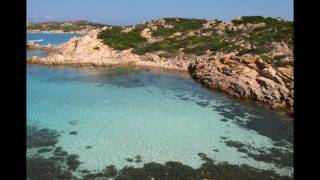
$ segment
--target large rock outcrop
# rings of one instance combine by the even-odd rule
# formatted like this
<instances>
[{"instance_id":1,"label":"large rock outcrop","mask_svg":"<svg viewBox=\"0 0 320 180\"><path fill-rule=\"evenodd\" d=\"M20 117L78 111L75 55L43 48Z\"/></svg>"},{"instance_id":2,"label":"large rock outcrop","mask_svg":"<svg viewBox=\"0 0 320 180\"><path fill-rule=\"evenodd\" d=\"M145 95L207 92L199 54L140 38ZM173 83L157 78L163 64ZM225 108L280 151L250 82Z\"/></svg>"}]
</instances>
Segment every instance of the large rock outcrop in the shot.
<instances>
[{"instance_id":1,"label":"large rock outcrop","mask_svg":"<svg viewBox=\"0 0 320 180\"><path fill-rule=\"evenodd\" d=\"M291 66L275 68L262 60L259 56L245 55L239 57L231 53L229 54L223 54L213 55L196 59L195 61L190 63L189 70L192 76L205 85L211 88L220 90L230 95L255 101L259 101L271 106L272 108L279 109L289 109L290 112L293 112L293 67Z\"/></svg>"}]
</instances>

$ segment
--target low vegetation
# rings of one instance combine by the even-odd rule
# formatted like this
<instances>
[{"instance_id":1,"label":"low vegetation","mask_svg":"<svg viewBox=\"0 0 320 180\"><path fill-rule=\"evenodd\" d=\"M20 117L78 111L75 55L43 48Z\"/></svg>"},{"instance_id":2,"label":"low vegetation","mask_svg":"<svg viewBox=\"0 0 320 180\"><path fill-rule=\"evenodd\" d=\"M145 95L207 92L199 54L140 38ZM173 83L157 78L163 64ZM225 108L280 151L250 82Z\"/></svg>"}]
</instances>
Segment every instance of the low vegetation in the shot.
<instances>
[{"instance_id":1,"label":"low vegetation","mask_svg":"<svg viewBox=\"0 0 320 180\"><path fill-rule=\"evenodd\" d=\"M164 18L159 20L155 20L134 26L122 27L115 27L103 30L98 36L106 44L118 50L123 50L132 48L132 52L139 55L143 55L149 52L163 52L157 54L161 57L172 57L176 56L180 48L183 48L183 52L187 54L202 55L209 51L214 53L219 52L235 52L239 55L248 54L259 55L268 62L276 66L282 66L282 64L268 55L268 52L272 51L271 42L285 42L289 48L293 48L293 22L283 20L276 18L257 16L244 16L240 18L232 20L229 24L218 20L211 21L211 26L203 26L209 21L202 19L172 18ZM146 38L141 36L141 32L148 27L152 37L158 40L149 42ZM127 28L133 28L128 32L122 31ZM251 45L248 47L243 47L245 43Z\"/></svg>"},{"instance_id":2,"label":"low vegetation","mask_svg":"<svg viewBox=\"0 0 320 180\"><path fill-rule=\"evenodd\" d=\"M98 38L102 39L104 43L118 50L122 50L132 48L143 46L147 41L148 40L141 36L140 37L140 32L139 30L143 28L139 26L140 28L135 29L127 33L121 33L122 29L123 31L122 27L113 27L110 29L105 30L101 33L98 36Z\"/></svg>"}]
</instances>

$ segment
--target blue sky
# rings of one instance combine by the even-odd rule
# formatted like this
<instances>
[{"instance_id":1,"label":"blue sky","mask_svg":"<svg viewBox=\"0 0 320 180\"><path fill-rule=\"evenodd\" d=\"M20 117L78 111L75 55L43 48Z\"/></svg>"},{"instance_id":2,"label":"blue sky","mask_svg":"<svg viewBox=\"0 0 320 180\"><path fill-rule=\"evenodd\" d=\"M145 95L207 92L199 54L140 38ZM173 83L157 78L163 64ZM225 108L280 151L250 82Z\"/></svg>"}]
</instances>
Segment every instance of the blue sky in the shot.
<instances>
[{"instance_id":1,"label":"blue sky","mask_svg":"<svg viewBox=\"0 0 320 180\"><path fill-rule=\"evenodd\" d=\"M139 23L153 19L157 19L161 17L182 17L208 19L216 18L222 20L229 20L236 16L257 15L279 17L288 20L293 20L293 0L27 0L27 20L35 22L38 21L59 21L80 19L115 25L127 25Z\"/></svg>"}]
</instances>

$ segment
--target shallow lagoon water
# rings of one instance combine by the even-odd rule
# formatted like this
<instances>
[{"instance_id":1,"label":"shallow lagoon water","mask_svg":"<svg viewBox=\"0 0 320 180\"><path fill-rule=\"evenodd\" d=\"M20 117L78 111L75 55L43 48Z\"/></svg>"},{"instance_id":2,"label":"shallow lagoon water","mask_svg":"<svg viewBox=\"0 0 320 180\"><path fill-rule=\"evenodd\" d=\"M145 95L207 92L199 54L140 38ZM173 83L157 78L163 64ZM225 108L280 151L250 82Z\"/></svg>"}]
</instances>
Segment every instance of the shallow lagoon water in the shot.
<instances>
[{"instance_id":1,"label":"shallow lagoon water","mask_svg":"<svg viewBox=\"0 0 320 180\"><path fill-rule=\"evenodd\" d=\"M148 71L140 68L120 67L116 68L66 67L61 66L55 67L36 65L27 65L27 125L56 130L62 134L56 147L60 146L69 153L78 154L82 163L79 169L99 170L110 164L116 165L119 169L126 165L141 166L145 163L152 161L162 163L169 161L178 161L196 168L202 163L197 153L205 153L208 157L220 162L226 161L232 164L245 164L262 169L272 169L283 175L292 175L293 171L292 155L293 147L293 122L288 118L277 114L270 110L252 103L246 103L235 98L231 98L220 92L208 90L195 81L186 73L178 73L173 71L155 70ZM28 39L44 39L43 45L49 44L58 45L67 41L73 34L28 34ZM275 148L284 150L282 154L271 154L274 158L283 159L282 165L262 153L262 158L258 158L242 151L234 145L229 147L227 141L246 144L250 153L259 154L259 148L270 152ZM135 157L137 154L142 156L142 163L130 163L126 159ZM45 52L36 52L28 51L27 55L45 56ZM35 149L28 149L26 153L35 153ZM289 155L283 157L283 153Z\"/></svg>"},{"instance_id":2,"label":"shallow lagoon water","mask_svg":"<svg viewBox=\"0 0 320 180\"><path fill-rule=\"evenodd\" d=\"M32 40L36 40L43 39L43 41L39 42L35 42L35 44L44 45L48 45L50 44L54 46L60 45L67 42L70 38L75 37L79 37L82 35L78 34L66 34L60 33L55 34L45 33L28 33L27 36L27 41ZM44 57L48 55L48 52L47 52L43 50L27 50L26 52L26 56L29 57L35 56L40 57Z\"/></svg>"},{"instance_id":3,"label":"shallow lagoon water","mask_svg":"<svg viewBox=\"0 0 320 180\"><path fill-rule=\"evenodd\" d=\"M37 44L42 45L46 45L50 44L55 46L67 42L70 38L75 37L79 37L82 35L69 33L68 34L64 33L58 33L54 34L48 33L28 33L27 36L27 41L32 40L38 40L43 39L43 41L34 43Z\"/></svg>"},{"instance_id":4,"label":"shallow lagoon water","mask_svg":"<svg viewBox=\"0 0 320 180\"><path fill-rule=\"evenodd\" d=\"M167 71L138 69L125 67L107 68L48 67L39 65L27 65L27 125L57 130L62 133L57 145L71 153L79 155L82 163L80 168L94 170L103 168L108 164L113 164L119 167L131 164L125 160L141 154L143 163L154 161L162 163L170 160L179 161L194 167L199 166L202 162L197 154L204 153L216 161L226 161L232 164L244 164L263 169L273 169L282 174L292 174L292 167L284 167L280 168L275 164L256 160L240 152L235 148L226 145L225 141L229 140L242 142L256 148L262 148L269 149L275 147L277 143L284 142L281 148L292 152L292 124L290 120L262 107L251 104L246 104L236 99L227 97L222 93L206 89L192 79L186 74ZM76 135L69 135L73 131L77 131ZM92 146L88 150L86 146Z\"/></svg>"}]
</instances>

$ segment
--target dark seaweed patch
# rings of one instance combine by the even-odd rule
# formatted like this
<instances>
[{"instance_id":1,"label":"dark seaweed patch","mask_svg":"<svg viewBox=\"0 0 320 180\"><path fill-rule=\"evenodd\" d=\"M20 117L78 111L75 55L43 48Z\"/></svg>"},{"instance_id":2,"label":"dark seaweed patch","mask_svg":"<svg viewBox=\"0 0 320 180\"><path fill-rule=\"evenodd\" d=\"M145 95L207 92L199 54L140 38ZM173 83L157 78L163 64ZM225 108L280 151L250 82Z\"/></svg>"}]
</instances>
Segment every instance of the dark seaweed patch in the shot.
<instances>
[{"instance_id":1,"label":"dark seaweed patch","mask_svg":"<svg viewBox=\"0 0 320 180\"><path fill-rule=\"evenodd\" d=\"M73 176L72 173L64 168L63 164L51 159L47 159L42 157L32 157L27 159L27 175L28 179L37 180L52 179L67 180L72 179Z\"/></svg>"},{"instance_id":2,"label":"dark seaweed patch","mask_svg":"<svg viewBox=\"0 0 320 180\"><path fill-rule=\"evenodd\" d=\"M281 141L277 141L274 143L273 144L274 146L281 147L285 147L289 149L292 149L293 148L293 144L290 144L289 142L282 140Z\"/></svg>"},{"instance_id":3,"label":"dark seaweed patch","mask_svg":"<svg viewBox=\"0 0 320 180\"><path fill-rule=\"evenodd\" d=\"M174 180L183 179L189 180L198 179L208 179L231 180L258 180L268 180L272 179L279 180L290 180L294 178L286 176L281 176L270 170L262 170L251 167L247 165L231 165L226 162L216 163L211 160L207 160L199 167L201 168L194 169L191 167L182 163L173 161L169 161L164 164L157 163L153 162L147 163L141 168L136 168L132 166L126 166L118 171L114 166L107 168L102 172L100 172L84 176L87 178L92 179L99 177L113 177L115 180L132 179L150 180L151 179L170 179ZM203 153L199 153L202 157L205 156Z\"/></svg>"},{"instance_id":4,"label":"dark seaweed patch","mask_svg":"<svg viewBox=\"0 0 320 180\"><path fill-rule=\"evenodd\" d=\"M79 156L75 154L69 154L71 155L67 156L66 160L66 164L69 166L68 169L69 170L75 171L79 166L81 162L77 159L79 159Z\"/></svg>"},{"instance_id":5,"label":"dark seaweed patch","mask_svg":"<svg viewBox=\"0 0 320 180\"><path fill-rule=\"evenodd\" d=\"M118 172L117 171L116 167L113 165L108 165L110 166L106 166L104 170L104 173L105 177L109 178L114 177L116 176Z\"/></svg>"},{"instance_id":6,"label":"dark seaweed patch","mask_svg":"<svg viewBox=\"0 0 320 180\"><path fill-rule=\"evenodd\" d=\"M43 153L52 151L52 148L42 148L36 151L39 153Z\"/></svg>"},{"instance_id":7,"label":"dark seaweed patch","mask_svg":"<svg viewBox=\"0 0 320 180\"><path fill-rule=\"evenodd\" d=\"M133 158L126 158L126 161L132 163L130 162L141 163L142 161L142 156L140 155L138 155Z\"/></svg>"},{"instance_id":8,"label":"dark seaweed patch","mask_svg":"<svg viewBox=\"0 0 320 180\"><path fill-rule=\"evenodd\" d=\"M248 157L250 157L258 161L273 163L277 166L281 168L286 167L293 167L293 153L289 151L275 148L271 148L270 147L269 152L264 151L259 153L261 154L247 153Z\"/></svg>"},{"instance_id":9,"label":"dark seaweed patch","mask_svg":"<svg viewBox=\"0 0 320 180\"><path fill-rule=\"evenodd\" d=\"M221 121L226 122L229 120L225 118L222 118Z\"/></svg>"},{"instance_id":10,"label":"dark seaweed patch","mask_svg":"<svg viewBox=\"0 0 320 180\"><path fill-rule=\"evenodd\" d=\"M164 177L168 177L169 174L167 166L163 164L152 162L150 163L144 164L143 169L146 173L147 174L150 176L155 178L156 179L163 179Z\"/></svg>"},{"instance_id":11,"label":"dark seaweed patch","mask_svg":"<svg viewBox=\"0 0 320 180\"><path fill-rule=\"evenodd\" d=\"M238 150L236 151L243 153L248 153L249 151L245 148L241 147L236 149Z\"/></svg>"},{"instance_id":12,"label":"dark seaweed patch","mask_svg":"<svg viewBox=\"0 0 320 180\"><path fill-rule=\"evenodd\" d=\"M237 141L228 140L226 141L225 142L226 146L238 148L242 148L245 147L245 144L242 143Z\"/></svg>"},{"instance_id":13,"label":"dark seaweed patch","mask_svg":"<svg viewBox=\"0 0 320 180\"><path fill-rule=\"evenodd\" d=\"M235 165L231 165L225 162L219 163L205 162L207 163L202 164L200 168L197 170L202 174L198 177L201 177L201 179L214 179L225 180L229 179L236 180L244 179L249 180L253 180L260 179L258 180L277 179L283 179L281 178L288 179L286 178L291 179L288 177L281 177L277 175L272 171L261 171L255 168L254 168L244 165L239 166Z\"/></svg>"},{"instance_id":14,"label":"dark seaweed patch","mask_svg":"<svg viewBox=\"0 0 320 180\"><path fill-rule=\"evenodd\" d=\"M289 118L279 116L267 109L263 107L258 107L254 108L248 105L241 103L233 103L230 101L226 101L218 106L211 106L215 112L216 111L226 119L231 120L236 124L243 128L250 130L254 130L261 135L266 136L270 138L275 141L283 141L283 140L293 143L293 122L288 119ZM246 118L246 121L241 120ZM237 101L235 98L233 101Z\"/></svg>"},{"instance_id":15,"label":"dark seaweed patch","mask_svg":"<svg viewBox=\"0 0 320 180\"><path fill-rule=\"evenodd\" d=\"M198 153L198 155L202 161L209 162L214 162L214 160L210 158L204 153Z\"/></svg>"},{"instance_id":16,"label":"dark seaweed patch","mask_svg":"<svg viewBox=\"0 0 320 180\"><path fill-rule=\"evenodd\" d=\"M132 162L135 160L131 158L126 158L126 161L131 163Z\"/></svg>"},{"instance_id":17,"label":"dark seaweed patch","mask_svg":"<svg viewBox=\"0 0 320 180\"><path fill-rule=\"evenodd\" d=\"M39 129L36 127L29 127L28 125L27 130L27 140L26 138L27 144L27 148L41 147L54 146L55 146L58 141L58 137L60 136L58 132L54 130L50 130L45 128L43 129Z\"/></svg>"},{"instance_id":18,"label":"dark seaweed patch","mask_svg":"<svg viewBox=\"0 0 320 180\"><path fill-rule=\"evenodd\" d=\"M101 178L102 180L105 176L104 173L100 172L101 173L89 173L84 175L83 178L83 179L88 180L95 180Z\"/></svg>"},{"instance_id":19,"label":"dark seaweed patch","mask_svg":"<svg viewBox=\"0 0 320 180\"><path fill-rule=\"evenodd\" d=\"M75 135L79 133L76 131L72 131L68 134L73 135Z\"/></svg>"},{"instance_id":20,"label":"dark seaweed patch","mask_svg":"<svg viewBox=\"0 0 320 180\"><path fill-rule=\"evenodd\" d=\"M141 167L126 166L119 170L113 165L106 166L105 169L100 172L90 172L87 170L79 170L84 175L79 179L99 179L112 178L116 180L133 179L140 179L144 180L157 179L170 179L174 180L183 179L189 180L198 179L208 179L231 180L244 180L242 179L251 180L268 180L272 179L279 180L290 180L294 178L290 177L277 175L273 170L262 170L251 167L247 165L233 165L223 162L218 163L207 157L207 155L203 153L198 153L199 156L204 162L199 168L195 169L180 162L169 161L164 164L153 162L146 163ZM45 173L46 176L40 175L38 179L73 179L70 168L63 167L63 163L57 164L53 161L49 160L49 168L45 168L49 170L40 171ZM27 176L31 179L37 179L33 173L32 176ZM43 168L35 167L36 162L32 167L37 170ZM78 159L75 155L73 159Z\"/></svg>"},{"instance_id":21,"label":"dark seaweed patch","mask_svg":"<svg viewBox=\"0 0 320 180\"><path fill-rule=\"evenodd\" d=\"M138 180L139 179L143 180L147 180L148 178L147 174L142 170L144 169L139 168L135 168L132 166L125 166L125 167L120 170L119 169L119 173L115 179L115 180L119 180L134 179Z\"/></svg>"},{"instance_id":22,"label":"dark seaweed patch","mask_svg":"<svg viewBox=\"0 0 320 180\"><path fill-rule=\"evenodd\" d=\"M141 155L137 155L135 158L135 163L138 163L142 162L142 156Z\"/></svg>"},{"instance_id":23,"label":"dark seaweed patch","mask_svg":"<svg viewBox=\"0 0 320 180\"><path fill-rule=\"evenodd\" d=\"M205 107L209 106L210 103L208 102L197 102L195 103L201 106L201 107Z\"/></svg>"},{"instance_id":24,"label":"dark seaweed patch","mask_svg":"<svg viewBox=\"0 0 320 180\"><path fill-rule=\"evenodd\" d=\"M53 152L53 156L50 158L53 160L60 161L64 161L67 156L68 156L68 152L63 150L62 147L57 147Z\"/></svg>"},{"instance_id":25,"label":"dark seaweed patch","mask_svg":"<svg viewBox=\"0 0 320 180\"><path fill-rule=\"evenodd\" d=\"M232 147L236 148L238 152L244 153L249 157L253 158L257 161L261 161L269 163L273 163L277 166L281 168L286 167L293 167L293 153L290 151L272 147L273 148L256 148L250 145L251 144L245 144L237 141L227 140L229 141L225 141L226 146Z\"/></svg>"},{"instance_id":26,"label":"dark seaweed patch","mask_svg":"<svg viewBox=\"0 0 320 180\"><path fill-rule=\"evenodd\" d=\"M54 150L51 148L42 148L37 150L37 152L27 157L27 179L37 180L50 179L59 179L63 180L76 179L73 175L73 172L80 166L79 156L74 154L68 155L68 152L64 151L61 147L56 147ZM27 136L27 144L28 144L27 148L52 146L56 144L58 141L59 134L55 131L47 129L38 129L35 127L28 127ZM51 157L45 158L39 154L43 153L53 151Z\"/></svg>"},{"instance_id":27,"label":"dark seaweed patch","mask_svg":"<svg viewBox=\"0 0 320 180\"><path fill-rule=\"evenodd\" d=\"M222 136L220 136L220 138L225 140L229 138L228 137Z\"/></svg>"},{"instance_id":28,"label":"dark seaweed patch","mask_svg":"<svg viewBox=\"0 0 320 180\"><path fill-rule=\"evenodd\" d=\"M84 174L86 174L90 173L90 171L85 169L84 170L80 170L78 171Z\"/></svg>"},{"instance_id":29,"label":"dark seaweed patch","mask_svg":"<svg viewBox=\"0 0 320 180\"><path fill-rule=\"evenodd\" d=\"M27 158L27 175L28 179L36 180L51 179L60 179L64 180L75 179L72 174L79 167L80 163L78 155L70 154L72 155L67 156L68 153L59 147L55 153L55 155L51 157L47 158L38 155L32 156Z\"/></svg>"}]
</instances>

